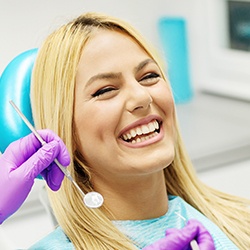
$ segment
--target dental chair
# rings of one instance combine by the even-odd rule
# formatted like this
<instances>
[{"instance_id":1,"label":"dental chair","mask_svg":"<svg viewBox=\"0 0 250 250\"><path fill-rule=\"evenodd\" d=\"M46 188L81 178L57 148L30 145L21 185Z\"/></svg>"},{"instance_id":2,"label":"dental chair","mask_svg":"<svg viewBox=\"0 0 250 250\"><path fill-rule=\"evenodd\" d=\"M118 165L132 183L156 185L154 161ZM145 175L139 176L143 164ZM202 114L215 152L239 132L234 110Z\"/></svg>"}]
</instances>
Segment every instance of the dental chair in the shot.
<instances>
[{"instance_id":1,"label":"dental chair","mask_svg":"<svg viewBox=\"0 0 250 250\"><path fill-rule=\"evenodd\" d=\"M13 59L7 66L3 72L1 76L0 87L0 105L1 109L0 122L0 130L1 136L0 151L4 152L7 146L12 142L30 133L29 129L19 117L9 102L11 100L17 105L31 123L33 123L30 101L30 86L31 74L37 52L37 49L31 49L33 50L26 51L22 53Z\"/></svg>"},{"instance_id":2,"label":"dental chair","mask_svg":"<svg viewBox=\"0 0 250 250\"><path fill-rule=\"evenodd\" d=\"M32 114L30 100L30 86L32 70L34 65L35 60L37 55L38 49L35 48L24 52L15 57L7 66L4 70L1 76L0 81L0 110L1 108L0 117L0 152L4 152L8 145L12 142L25 136L31 132L27 126L18 115L14 109L9 102L11 99L33 125ZM57 222L54 216L51 208L49 202L45 188L45 181L41 188L40 188L38 196L41 204L45 209L52 222L52 225L56 226ZM43 181L41 176L38 176L39 181Z\"/></svg>"}]
</instances>

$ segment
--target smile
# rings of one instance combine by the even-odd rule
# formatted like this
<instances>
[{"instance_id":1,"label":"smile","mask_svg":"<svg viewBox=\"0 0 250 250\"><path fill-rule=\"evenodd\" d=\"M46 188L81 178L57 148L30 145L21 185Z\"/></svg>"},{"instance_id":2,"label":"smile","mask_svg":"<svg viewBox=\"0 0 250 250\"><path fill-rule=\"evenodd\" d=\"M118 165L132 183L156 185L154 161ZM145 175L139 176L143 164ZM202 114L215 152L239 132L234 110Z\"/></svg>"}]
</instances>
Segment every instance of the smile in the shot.
<instances>
[{"instance_id":1,"label":"smile","mask_svg":"<svg viewBox=\"0 0 250 250\"><path fill-rule=\"evenodd\" d=\"M153 120L147 124L141 125L137 127L133 128L121 135L121 139L129 143L130 143L134 144L143 142L148 140L158 135L160 131L160 125L158 121L157 120Z\"/></svg>"}]
</instances>

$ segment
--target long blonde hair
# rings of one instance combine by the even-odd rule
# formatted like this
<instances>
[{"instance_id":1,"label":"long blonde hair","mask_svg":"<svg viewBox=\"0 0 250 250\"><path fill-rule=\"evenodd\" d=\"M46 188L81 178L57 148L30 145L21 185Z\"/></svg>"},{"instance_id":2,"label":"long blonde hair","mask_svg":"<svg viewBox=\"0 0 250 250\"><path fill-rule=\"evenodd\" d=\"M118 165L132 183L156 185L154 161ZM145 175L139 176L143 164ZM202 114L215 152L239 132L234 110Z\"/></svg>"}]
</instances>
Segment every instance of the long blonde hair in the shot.
<instances>
[{"instance_id":1,"label":"long blonde hair","mask_svg":"<svg viewBox=\"0 0 250 250\"><path fill-rule=\"evenodd\" d=\"M72 161L68 168L84 192L92 190L90 182L91 174L77 150L77 137L75 133L73 121L74 111L74 95L76 72L82 51L86 43L96 29L120 30L133 38L159 65L164 76L164 71L160 65L162 64L156 53L132 27L119 19L95 13L88 13L79 17L55 31L47 38L39 51L32 77L31 99L33 116L37 129L48 128L52 130L62 138L68 148ZM180 196L221 228L230 239L241 249L250 249L250 213L249 209L250 201L222 193L207 186L198 179L190 160L186 153L180 134L176 118L175 117L177 136L174 161L165 170L166 187L169 194ZM65 179L60 190L56 192L48 192L54 212L59 224L74 245L76 249L92 249L99 250L104 249L109 250L114 249L136 249L133 245L112 223L107 215L108 211L105 206L99 209L89 209L84 206L78 193L67 179Z\"/></svg>"}]
</instances>

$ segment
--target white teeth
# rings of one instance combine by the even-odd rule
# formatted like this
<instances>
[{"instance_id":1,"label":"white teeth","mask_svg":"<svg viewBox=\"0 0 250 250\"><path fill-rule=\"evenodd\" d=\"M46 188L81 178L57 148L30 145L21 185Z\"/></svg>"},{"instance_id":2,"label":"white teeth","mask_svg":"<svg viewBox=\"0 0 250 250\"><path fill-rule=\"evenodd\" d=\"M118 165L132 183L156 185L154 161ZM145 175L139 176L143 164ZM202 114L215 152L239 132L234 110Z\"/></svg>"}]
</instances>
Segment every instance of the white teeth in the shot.
<instances>
[{"instance_id":1,"label":"white teeth","mask_svg":"<svg viewBox=\"0 0 250 250\"><path fill-rule=\"evenodd\" d=\"M127 134L126 136L124 133L123 138L124 140L128 140Z\"/></svg>"},{"instance_id":2,"label":"white teeth","mask_svg":"<svg viewBox=\"0 0 250 250\"><path fill-rule=\"evenodd\" d=\"M136 128L136 132L138 136L139 135L143 134L143 133L140 127Z\"/></svg>"},{"instance_id":3,"label":"white teeth","mask_svg":"<svg viewBox=\"0 0 250 250\"><path fill-rule=\"evenodd\" d=\"M122 138L125 140L129 140L132 138L137 137L135 136L144 134L145 135L154 132L154 131L159 129L159 124L156 119L155 121L152 121L146 125L143 125L132 129L126 133L122 135ZM139 138L134 139L130 142L133 143L137 143L148 139L157 134L156 131L154 134Z\"/></svg>"},{"instance_id":4,"label":"white teeth","mask_svg":"<svg viewBox=\"0 0 250 250\"><path fill-rule=\"evenodd\" d=\"M156 128L155 123L149 123L149 129L150 131L154 131ZM156 124L158 125L157 121Z\"/></svg>"},{"instance_id":5,"label":"white teeth","mask_svg":"<svg viewBox=\"0 0 250 250\"><path fill-rule=\"evenodd\" d=\"M137 135L135 130L133 129L131 130L130 131L131 137L135 137Z\"/></svg>"},{"instance_id":6,"label":"white teeth","mask_svg":"<svg viewBox=\"0 0 250 250\"><path fill-rule=\"evenodd\" d=\"M155 129L159 129L159 124L155 119L154 123Z\"/></svg>"},{"instance_id":7,"label":"white teeth","mask_svg":"<svg viewBox=\"0 0 250 250\"><path fill-rule=\"evenodd\" d=\"M149 132L149 127L148 129L147 125L142 125L141 127L143 135L144 134L150 133Z\"/></svg>"}]
</instances>

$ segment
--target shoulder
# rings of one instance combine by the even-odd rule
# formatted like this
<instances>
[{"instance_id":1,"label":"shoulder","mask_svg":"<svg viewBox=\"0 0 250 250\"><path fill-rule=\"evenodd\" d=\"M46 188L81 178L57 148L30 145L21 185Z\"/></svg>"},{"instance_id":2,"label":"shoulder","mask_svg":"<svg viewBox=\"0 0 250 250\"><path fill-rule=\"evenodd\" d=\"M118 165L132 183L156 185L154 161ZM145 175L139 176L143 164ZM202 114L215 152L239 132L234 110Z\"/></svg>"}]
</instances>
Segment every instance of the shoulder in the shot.
<instances>
[{"instance_id":1,"label":"shoulder","mask_svg":"<svg viewBox=\"0 0 250 250\"><path fill-rule=\"evenodd\" d=\"M29 248L29 250L56 250L60 249L69 250L73 250L74 248L73 244L70 241L66 235L60 227L59 227L52 232L39 241Z\"/></svg>"}]
</instances>

